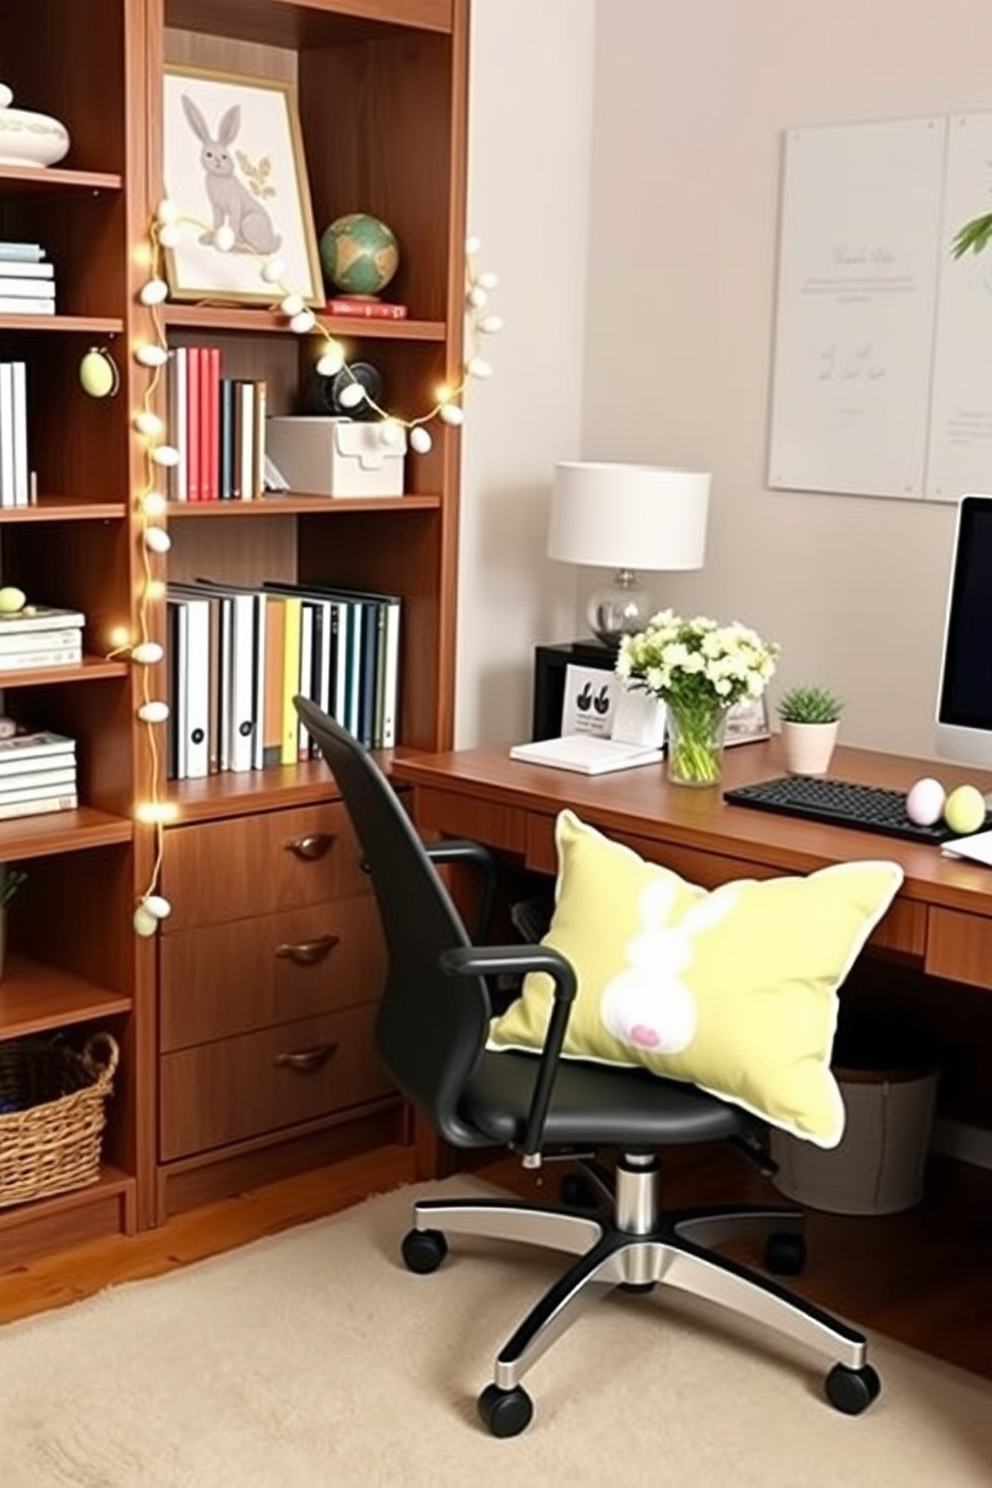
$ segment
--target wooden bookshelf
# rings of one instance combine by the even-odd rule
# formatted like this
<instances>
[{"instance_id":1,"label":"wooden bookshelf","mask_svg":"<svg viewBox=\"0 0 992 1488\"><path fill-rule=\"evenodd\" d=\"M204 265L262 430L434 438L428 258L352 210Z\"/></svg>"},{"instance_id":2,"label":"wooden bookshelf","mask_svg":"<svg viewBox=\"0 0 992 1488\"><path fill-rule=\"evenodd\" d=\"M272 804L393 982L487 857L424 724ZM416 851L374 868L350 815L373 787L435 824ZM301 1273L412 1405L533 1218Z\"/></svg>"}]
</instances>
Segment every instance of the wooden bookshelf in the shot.
<instances>
[{"instance_id":1,"label":"wooden bookshelf","mask_svg":"<svg viewBox=\"0 0 992 1488\"><path fill-rule=\"evenodd\" d=\"M0 359L26 362L30 459L38 492L32 507L0 511L0 582L19 585L35 601L85 612L84 663L6 676L0 712L77 739L81 807L75 811L0 823L0 862L23 862L30 876L8 912L9 967L0 987L0 1039L60 1033L74 1040L106 1027L121 1046L98 1186L0 1210L0 1246L24 1256L94 1235L157 1226L172 1212L243 1186L256 1172L270 1178L406 1132L401 1103L383 1087L371 1054L371 1013L382 977L381 948L369 914L369 891L328 772L320 763L166 783L164 742L137 718L147 677L120 647L120 635L164 641L165 601L145 598L147 583L207 576L228 583L331 581L403 596L399 742L443 749L453 737L459 431L435 420L431 452L407 459L403 496L345 501L293 492L242 503L169 503L167 555L144 551L140 496L148 489L147 448L132 426L150 378L132 351L162 330L170 345L217 343L232 375L266 379L269 413L299 412L323 338L295 335L278 312L246 306L142 302L155 206L163 198L161 73L168 62L291 82L296 95L316 232L345 211L369 211L391 223L402 247L394 292L410 309L404 321L328 320L333 334L382 370L390 411L413 418L431 406L435 386L462 378L468 0L88 0L33 0L30 6L0 7L0 57L18 103L62 119L73 143L65 160L47 169L0 166L0 238L41 242L55 265L57 314L0 316ZM341 1041L350 1082L326 1076L324 1093L274 1087L297 1049ZM232 1013L215 1039L160 1042L186 995L216 999ZM93 400L79 387L79 359L94 345L108 350L121 374L116 395ZM133 911L151 881L172 901L173 913L149 940L134 933ZM324 936L343 947L334 963L311 974L291 950ZM153 791L175 814L163 832L144 824L137 808ZM264 1014L246 1031L236 1016L246 977ZM315 838L330 844L316 864L298 846Z\"/></svg>"}]
</instances>

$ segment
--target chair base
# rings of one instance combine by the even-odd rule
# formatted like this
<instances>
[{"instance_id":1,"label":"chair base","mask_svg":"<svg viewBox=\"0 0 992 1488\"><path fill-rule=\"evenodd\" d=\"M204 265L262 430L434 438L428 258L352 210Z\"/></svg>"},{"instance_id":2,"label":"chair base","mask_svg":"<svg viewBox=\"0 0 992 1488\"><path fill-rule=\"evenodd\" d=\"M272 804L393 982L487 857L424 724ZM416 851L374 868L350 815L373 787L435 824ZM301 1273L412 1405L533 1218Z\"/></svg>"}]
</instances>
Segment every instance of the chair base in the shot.
<instances>
[{"instance_id":1,"label":"chair base","mask_svg":"<svg viewBox=\"0 0 992 1488\"><path fill-rule=\"evenodd\" d=\"M740 1205L660 1211L660 1165L654 1157L627 1156L618 1165L612 1214L501 1199L420 1201L414 1205L414 1232L452 1233L527 1243L578 1257L538 1301L496 1355L493 1383L480 1401L483 1416L497 1435L516 1433L497 1429L487 1411L496 1399L528 1398L518 1387L526 1372L596 1299L612 1289L651 1290L657 1284L689 1292L759 1322L833 1359L835 1368L828 1377L827 1396L836 1407L854 1415L878 1395L878 1377L867 1364L865 1336L768 1278L709 1248L732 1238L801 1236L804 1212L793 1206ZM600 1171L593 1164L588 1171L598 1189L603 1187ZM442 1239L437 1252L438 1262L446 1249Z\"/></svg>"}]
</instances>

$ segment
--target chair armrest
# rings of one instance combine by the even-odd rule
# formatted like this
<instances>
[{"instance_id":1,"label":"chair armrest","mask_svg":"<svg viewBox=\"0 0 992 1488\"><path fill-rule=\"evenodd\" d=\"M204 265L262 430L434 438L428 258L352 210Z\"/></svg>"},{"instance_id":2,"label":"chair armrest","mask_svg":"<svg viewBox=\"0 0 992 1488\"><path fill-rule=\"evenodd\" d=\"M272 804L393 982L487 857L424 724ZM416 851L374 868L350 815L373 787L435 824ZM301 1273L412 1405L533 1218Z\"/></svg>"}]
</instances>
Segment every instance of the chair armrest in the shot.
<instances>
[{"instance_id":1,"label":"chair armrest","mask_svg":"<svg viewBox=\"0 0 992 1488\"><path fill-rule=\"evenodd\" d=\"M482 883L480 900L476 918L475 932L472 938L477 941L484 939L489 930L497 891L498 871L495 857L483 844L467 839L440 839L422 843L425 853L432 862L469 863L480 872Z\"/></svg>"},{"instance_id":2,"label":"chair armrest","mask_svg":"<svg viewBox=\"0 0 992 1488\"><path fill-rule=\"evenodd\" d=\"M510 945L490 947L473 946L456 948L442 953L441 969L448 975L472 974L486 976L503 972L544 972L553 979L553 1003L526 1124L522 1153L523 1166L531 1168L540 1167L543 1131L577 985L576 974L568 959L549 947L526 945Z\"/></svg>"}]
</instances>

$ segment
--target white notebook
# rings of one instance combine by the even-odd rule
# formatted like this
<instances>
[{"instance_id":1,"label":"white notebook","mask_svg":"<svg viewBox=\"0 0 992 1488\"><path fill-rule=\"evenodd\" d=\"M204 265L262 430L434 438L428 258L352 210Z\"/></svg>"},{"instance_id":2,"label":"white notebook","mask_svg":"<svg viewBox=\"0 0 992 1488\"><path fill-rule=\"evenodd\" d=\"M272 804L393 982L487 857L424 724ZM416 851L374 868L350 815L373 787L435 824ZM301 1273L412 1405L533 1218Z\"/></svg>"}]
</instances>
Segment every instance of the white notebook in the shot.
<instances>
[{"instance_id":1,"label":"white notebook","mask_svg":"<svg viewBox=\"0 0 992 1488\"><path fill-rule=\"evenodd\" d=\"M947 856L967 858L992 867L992 831L984 830L971 835L945 841L940 850Z\"/></svg>"},{"instance_id":2,"label":"white notebook","mask_svg":"<svg viewBox=\"0 0 992 1488\"><path fill-rule=\"evenodd\" d=\"M612 739L606 739L587 734L570 734L559 737L512 746L509 752L512 759L592 775L597 775L659 762L663 757L662 749L627 743Z\"/></svg>"}]
</instances>

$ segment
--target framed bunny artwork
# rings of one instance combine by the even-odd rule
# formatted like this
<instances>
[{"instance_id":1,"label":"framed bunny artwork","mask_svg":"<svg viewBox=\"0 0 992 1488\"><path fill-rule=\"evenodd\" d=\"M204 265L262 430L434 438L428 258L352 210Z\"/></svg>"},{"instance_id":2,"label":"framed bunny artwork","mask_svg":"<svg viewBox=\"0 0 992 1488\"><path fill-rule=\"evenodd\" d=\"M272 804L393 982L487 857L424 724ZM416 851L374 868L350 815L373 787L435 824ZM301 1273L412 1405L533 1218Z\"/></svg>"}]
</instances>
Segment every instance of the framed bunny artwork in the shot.
<instances>
[{"instance_id":1,"label":"framed bunny artwork","mask_svg":"<svg viewBox=\"0 0 992 1488\"><path fill-rule=\"evenodd\" d=\"M163 170L165 193L180 214L181 240L165 252L166 275L172 299L271 305L280 295L260 275L266 263L279 260L279 283L312 306L322 305L325 299L294 91L289 83L168 64L164 76Z\"/></svg>"}]
</instances>

